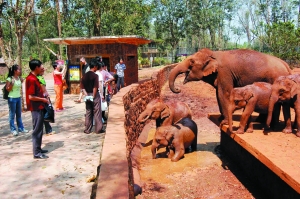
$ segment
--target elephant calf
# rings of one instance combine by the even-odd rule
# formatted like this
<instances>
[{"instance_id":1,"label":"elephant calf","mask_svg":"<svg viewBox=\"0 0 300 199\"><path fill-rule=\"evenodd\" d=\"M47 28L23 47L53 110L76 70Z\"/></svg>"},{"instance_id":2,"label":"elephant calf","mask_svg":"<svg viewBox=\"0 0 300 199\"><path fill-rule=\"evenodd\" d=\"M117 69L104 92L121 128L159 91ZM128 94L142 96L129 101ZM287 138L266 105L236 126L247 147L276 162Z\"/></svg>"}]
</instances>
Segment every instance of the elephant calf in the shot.
<instances>
[{"instance_id":1,"label":"elephant calf","mask_svg":"<svg viewBox=\"0 0 300 199\"><path fill-rule=\"evenodd\" d=\"M186 103L175 101L171 101L164 103L161 99L157 98L149 102L146 107L144 111L139 115L138 122L142 123L148 120L148 119L152 119L156 120L156 127L168 125L172 125L180 120L185 117L190 118L192 118L192 114L190 109L188 105Z\"/></svg>"},{"instance_id":2,"label":"elephant calf","mask_svg":"<svg viewBox=\"0 0 300 199\"><path fill-rule=\"evenodd\" d=\"M262 82L255 82L255 83L243 87L239 87L235 88L231 91L230 98L230 103L228 107L228 115L229 129L232 133L232 123L233 111L244 108L244 110L241 116L239 127L236 133L243 134L247 124L248 128L245 132L252 133L253 131L253 126L251 122L251 114L255 111L259 113L266 114L268 113L269 99L271 95L272 85L268 83Z\"/></svg>"},{"instance_id":3,"label":"elephant calf","mask_svg":"<svg viewBox=\"0 0 300 199\"><path fill-rule=\"evenodd\" d=\"M269 126L272 118L272 114L274 107L274 103L275 105L278 101L279 102L283 104L283 112L286 125L286 126L283 131L283 133L292 133L291 116L290 111L290 107L294 108L295 112L295 124L297 125L293 125L297 128L296 136L300 137L300 82L300 74L292 74L294 75L282 76L278 77L275 81L272 86L272 93L270 99L269 108L268 112L267 125Z\"/></svg>"},{"instance_id":4,"label":"elephant calf","mask_svg":"<svg viewBox=\"0 0 300 199\"><path fill-rule=\"evenodd\" d=\"M152 144L152 156L154 160L156 157L156 149L163 148L161 147L166 147L166 151L168 152L168 158L171 158L171 161L176 162L184 156L185 150L191 146L192 151L196 151L197 147L197 131L198 133L197 125L194 121L189 118L183 118L177 123L173 125L163 126L157 128Z\"/></svg>"}]
</instances>

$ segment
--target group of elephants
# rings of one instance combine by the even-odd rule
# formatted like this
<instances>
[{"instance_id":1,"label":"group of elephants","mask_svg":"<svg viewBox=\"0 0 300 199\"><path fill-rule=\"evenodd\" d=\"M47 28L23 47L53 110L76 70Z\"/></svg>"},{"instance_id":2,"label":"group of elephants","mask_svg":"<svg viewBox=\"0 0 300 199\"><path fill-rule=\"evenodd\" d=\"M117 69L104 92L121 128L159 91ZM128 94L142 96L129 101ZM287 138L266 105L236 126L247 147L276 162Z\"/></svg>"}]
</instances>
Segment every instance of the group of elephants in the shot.
<instances>
[{"instance_id":1,"label":"group of elephants","mask_svg":"<svg viewBox=\"0 0 300 199\"><path fill-rule=\"evenodd\" d=\"M229 124L229 131L233 133L232 122L232 116L235 110L244 108L244 110L241 116L239 128L235 133L253 132L253 125L251 125L251 115L254 111L260 113L259 119L264 124L264 128L274 128L278 125L281 107L282 107L285 124L284 133L292 133L293 129L297 127L296 136L300 137L300 102L297 95L300 94L300 74L291 74L291 70L288 64L282 60L276 57L251 50L243 49L224 51L213 51L209 49L203 49L188 57L177 65L170 73L169 78L169 87L175 93L179 93L180 89L175 87L174 83L179 74L185 73L184 84L190 81L197 81L201 80L213 86L216 90L217 99L221 115L220 119L221 125L225 124ZM157 128L152 144L152 150L153 158L156 158L156 149L165 146L168 153L168 157L173 161L177 161L184 156L185 149L191 146L192 150L196 150L197 142L197 124L191 119L192 115L190 109L185 103L177 102L164 103L159 98L151 101L140 115L138 121L143 123L148 119L155 119ZM292 128L290 108L294 108L296 113L294 125Z\"/></svg>"}]
</instances>

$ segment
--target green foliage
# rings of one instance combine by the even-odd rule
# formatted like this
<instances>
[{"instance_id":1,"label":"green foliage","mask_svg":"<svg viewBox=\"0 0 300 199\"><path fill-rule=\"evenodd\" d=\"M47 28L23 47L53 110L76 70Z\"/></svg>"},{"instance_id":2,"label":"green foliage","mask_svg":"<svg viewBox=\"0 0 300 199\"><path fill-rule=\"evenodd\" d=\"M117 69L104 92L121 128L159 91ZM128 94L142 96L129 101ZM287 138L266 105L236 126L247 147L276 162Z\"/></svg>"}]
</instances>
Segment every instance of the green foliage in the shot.
<instances>
[{"instance_id":1,"label":"green foliage","mask_svg":"<svg viewBox=\"0 0 300 199\"><path fill-rule=\"evenodd\" d=\"M165 58L161 57L155 57L152 64L154 66L167 65L171 63L171 61Z\"/></svg>"},{"instance_id":2,"label":"green foliage","mask_svg":"<svg viewBox=\"0 0 300 199\"><path fill-rule=\"evenodd\" d=\"M291 22L280 22L278 23L274 23L271 25L266 25L266 36L265 36L261 39L266 45L270 52L274 55L280 58L285 60L298 58L299 60L297 49L299 48L300 38L300 28L296 29L293 23Z\"/></svg>"},{"instance_id":3,"label":"green foliage","mask_svg":"<svg viewBox=\"0 0 300 199\"><path fill-rule=\"evenodd\" d=\"M59 0L62 28L62 37L79 37L121 35L137 35L150 38L154 41L156 47L161 54L167 52L175 59L177 47L182 47L187 49L184 54L190 54L201 48L207 47L214 50L240 48L250 48L260 51L264 51L284 59L299 59L299 31L296 27L296 22L291 20L298 18L300 23L300 15L298 10L299 0L290 0L282 1L278 0L266 1L253 0L246 2L239 0L149 0L116 1L112 0L88 0L84 1L78 0ZM30 18L30 22L23 38L22 52L22 62L26 67L30 58L37 58L45 62L56 59L54 55L46 49L46 45L56 53L60 50L58 45L42 41L46 38L58 38L57 16L55 1L41 0L36 0L34 10ZM14 22L8 19L22 19L22 12L14 12L13 6L5 6L0 14L1 20L0 26L3 31L3 40L6 52L10 52L13 60L18 56L17 49L17 39L14 29ZM167 64L168 59L154 57L153 65ZM149 65L149 60L139 58L139 64ZM16 1L8 0L8 5L12 5L17 2L24 4L24 1ZM246 34L248 43L238 44ZM181 57L177 57L176 61L181 61ZM231 22L235 16L236 22ZM141 51L138 56L141 57Z\"/></svg>"},{"instance_id":4,"label":"green foliage","mask_svg":"<svg viewBox=\"0 0 300 199\"><path fill-rule=\"evenodd\" d=\"M146 65L150 65L150 62L148 58L140 58L140 61L141 65L144 65L142 66Z\"/></svg>"}]
</instances>

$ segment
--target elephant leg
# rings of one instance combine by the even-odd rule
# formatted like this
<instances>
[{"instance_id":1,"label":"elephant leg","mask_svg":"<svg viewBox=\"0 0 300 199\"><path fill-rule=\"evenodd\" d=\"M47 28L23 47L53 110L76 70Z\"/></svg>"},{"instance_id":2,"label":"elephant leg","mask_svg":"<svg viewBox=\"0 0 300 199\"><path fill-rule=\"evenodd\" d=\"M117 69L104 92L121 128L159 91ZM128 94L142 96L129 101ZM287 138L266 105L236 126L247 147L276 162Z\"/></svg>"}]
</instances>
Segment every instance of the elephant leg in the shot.
<instances>
[{"instance_id":1,"label":"elephant leg","mask_svg":"<svg viewBox=\"0 0 300 199\"><path fill-rule=\"evenodd\" d=\"M228 124L228 113L227 109L230 103L229 99L230 95L230 90L231 92L232 88L231 89L227 88L227 91L224 91L222 88L218 87L217 88L217 99L221 116L219 119L219 121L223 124Z\"/></svg>"},{"instance_id":2,"label":"elephant leg","mask_svg":"<svg viewBox=\"0 0 300 199\"><path fill-rule=\"evenodd\" d=\"M254 129L253 128L252 116L250 115L247 126L248 127L246 131L248 133L253 133Z\"/></svg>"},{"instance_id":3,"label":"elephant leg","mask_svg":"<svg viewBox=\"0 0 300 199\"><path fill-rule=\"evenodd\" d=\"M298 118L296 113L295 116L294 122L292 126L293 129L298 129L297 118Z\"/></svg>"},{"instance_id":4,"label":"elephant leg","mask_svg":"<svg viewBox=\"0 0 300 199\"><path fill-rule=\"evenodd\" d=\"M299 118L300 114L300 103L297 107L295 104L295 116L296 114L295 119L298 121L294 121L297 123L297 129L296 136L299 137L300 137L300 116ZM298 99L296 102L297 104Z\"/></svg>"},{"instance_id":5,"label":"elephant leg","mask_svg":"<svg viewBox=\"0 0 300 199\"><path fill-rule=\"evenodd\" d=\"M285 124L285 128L283 129L283 133L292 133L291 117L290 110L290 105L286 103L283 103L283 112Z\"/></svg>"},{"instance_id":6,"label":"elephant leg","mask_svg":"<svg viewBox=\"0 0 300 199\"><path fill-rule=\"evenodd\" d=\"M241 134L243 134L246 127L246 124L250 123L249 122L249 118L250 118L252 113L253 113L255 105L255 102L253 102L249 101L244 110L241 116L239 127L239 128L236 133ZM252 130L253 132L253 129Z\"/></svg>"},{"instance_id":7,"label":"elephant leg","mask_svg":"<svg viewBox=\"0 0 300 199\"><path fill-rule=\"evenodd\" d=\"M173 157L171 159L172 162L176 162L184 156L185 148L184 149L184 144L182 143L177 143L177 145L175 144L176 145L175 148L175 153Z\"/></svg>"},{"instance_id":8,"label":"elephant leg","mask_svg":"<svg viewBox=\"0 0 300 199\"><path fill-rule=\"evenodd\" d=\"M284 107L285 106L280 104L280 103L275 103L272 115L272 119L270 124L270 128L275 129L276 129L276 127L279 123L280 112L281 110L281 106ZM284 109L283 107L283 111L284 111Z\"/></svg>"},{"instance_id":9,"label":"elephant leg","mask_svg":"<svg viewBox=\"0 0 300 199\"><path fill-rule=\"evenodd\" d=\"M170 159L174 156L175 152L174 154L174 149L173 148L169 150L168 157Z\"/></svg>"}]
</instances>

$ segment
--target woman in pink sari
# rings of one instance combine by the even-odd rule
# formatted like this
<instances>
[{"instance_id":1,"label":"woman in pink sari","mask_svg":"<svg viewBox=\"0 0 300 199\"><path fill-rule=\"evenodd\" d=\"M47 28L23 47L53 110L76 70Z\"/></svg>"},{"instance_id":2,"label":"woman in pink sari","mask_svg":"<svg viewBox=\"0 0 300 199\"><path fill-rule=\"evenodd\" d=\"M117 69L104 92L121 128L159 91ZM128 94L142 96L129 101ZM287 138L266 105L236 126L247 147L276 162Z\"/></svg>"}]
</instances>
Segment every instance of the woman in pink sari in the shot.
<instances>
[{"instance_id":1,"label":"woman in pink sari","mask_svg":"<svg viewBox=\"0 0 300 199\"><path fill-rule=\"evenodd\" d=\"M55 103L55 108L56 112L60 112L60 111L64 110L63 105L63 81L65 70L65 65L61 65L60 63L54 62L52 66L53 66L54 70L53 74L54 82L54 90L56 94ZM61 70L62 66L64 68Z\"/></svg>"}]
</instances>

